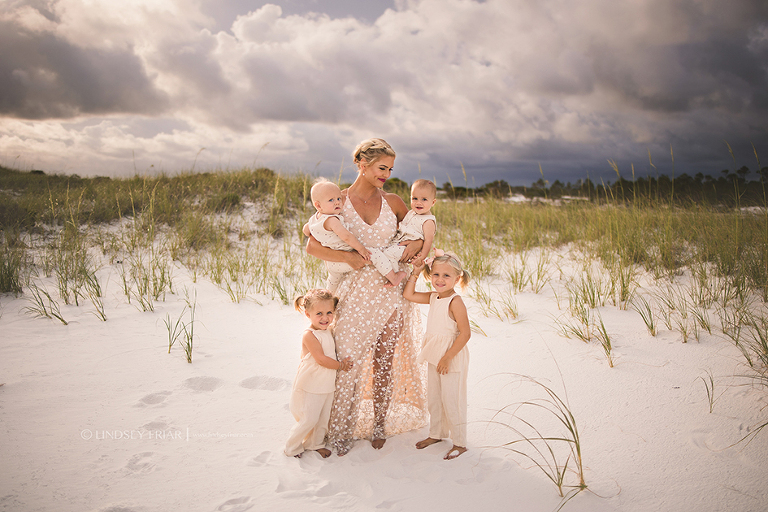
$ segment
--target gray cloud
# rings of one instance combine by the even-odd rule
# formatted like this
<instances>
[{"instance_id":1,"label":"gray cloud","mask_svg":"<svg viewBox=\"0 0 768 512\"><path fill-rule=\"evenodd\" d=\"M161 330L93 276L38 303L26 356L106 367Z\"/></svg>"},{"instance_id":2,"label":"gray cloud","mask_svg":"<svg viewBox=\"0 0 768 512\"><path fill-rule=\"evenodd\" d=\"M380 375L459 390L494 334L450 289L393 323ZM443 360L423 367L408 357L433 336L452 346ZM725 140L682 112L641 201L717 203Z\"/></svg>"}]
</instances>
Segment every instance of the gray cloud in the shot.
<instances>
[{"instance_id":1,"label":"gray cloud","mask_svg":"<svg viewBox=\"0 0 768 512\"><path fill-rule=\"evenodd\" d=\"M85 114L100 114L117 112L138 114L162 111L168 104L168 98L155 87L140 61L130 50L88 49L77 47L51 34L35 34L11 23L0 21L0 91L0 114L27 119L67 118Z\"/></svg>"},{"instance_id":2,"label":"gray cloud","mask_svg":"<svg viewBox=\"0 0 768 512\"><path fill-rule=\"evenodd\" d=\"M168 12L126 10L124 18L78 10L79 0L59 0L37 4L48 9L37 24L0 17L0 117L38 119L101 116L90 127L81 150L84 159L93 148L110 147L111 155L123 154L135 145L137 154L176 163L190 161L203 145L207 149L199 158L249 163L266 141L271 144L258 155L269 165L316 170L333 174L359 138L385 136L398 150L397 170L406 178L422 173L462 180L460 164L480 182L499 178L530 183L539 177L538 164L552 174L611 173L606 160L617 160L623 168L647 168L648 151L666 163L670 144L675 148L677 172L715 171L733 164L722 139L728 139L740 159L753 158L750 142L768 156L768 4L762 1L736 0L723 10L715 0L632 0L621 4L600 0L572 3L517 0L457 1L405 1L377 3L367 20L345 17L355 13L347 1L322 5L312 0L281 2L283 9L260 2L224 0L218 12L213 1L195 3L167 0ZM69 123L58 136L74 145L85 129ZM102 117L141 114L142 122L104 123ZM154 129L149 127L156 116L164 120Z\"/></svg>"}]
</instances>

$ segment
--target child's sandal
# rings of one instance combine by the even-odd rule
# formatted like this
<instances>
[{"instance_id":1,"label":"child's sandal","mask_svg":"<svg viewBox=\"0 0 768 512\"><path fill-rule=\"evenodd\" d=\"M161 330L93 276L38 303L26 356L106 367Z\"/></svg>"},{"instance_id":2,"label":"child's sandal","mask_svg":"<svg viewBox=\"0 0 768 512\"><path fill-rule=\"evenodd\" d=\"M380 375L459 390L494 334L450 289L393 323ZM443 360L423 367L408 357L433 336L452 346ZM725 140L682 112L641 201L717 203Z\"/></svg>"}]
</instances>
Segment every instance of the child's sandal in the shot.
<instances>
[{"instance_id":1,"label":"child's sandal","mask_svg":"<svg viewBox=\"0 0 768 512\"><path fill-rule=\"evenodd\" d=\"M444 457L444 460L451 460L456 458L467 451L466 447L453 446L446 454ZM452 455L453 452L456 452L456 454Z\"/></svg>"}]
</instances>

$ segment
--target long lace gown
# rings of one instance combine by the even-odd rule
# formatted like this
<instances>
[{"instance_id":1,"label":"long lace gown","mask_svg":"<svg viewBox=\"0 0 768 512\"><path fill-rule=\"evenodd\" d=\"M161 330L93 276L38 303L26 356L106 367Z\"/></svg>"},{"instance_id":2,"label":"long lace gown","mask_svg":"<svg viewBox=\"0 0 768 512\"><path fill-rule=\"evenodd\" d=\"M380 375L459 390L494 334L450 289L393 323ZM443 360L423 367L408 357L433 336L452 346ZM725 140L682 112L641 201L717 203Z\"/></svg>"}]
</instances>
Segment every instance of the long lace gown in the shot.
<instances>
[{"instance_id":1,"label":"long lace gown","mask_svg":"<svg viewBox=\"0 0 768 512\"><path fill-rule=\"evenodd\" d=\"M423 368L415 362L422 339L420 313L417 306L402 297L405 280L396 288L384 288L386 280L372 265L347 273L336 291L340 299L334 336L339 360L351 355L354 363L353 370L337 373L335 397L328 432L328 440L341 456L349 450L353 439L382 438L424 426L427 418ZM388 244L397 232L396 216L382 195L380 217L370 226L357 214L350 200L345 201L343 215L349 229L365 246L379 248Z\"/></svg>"}]
</instances>

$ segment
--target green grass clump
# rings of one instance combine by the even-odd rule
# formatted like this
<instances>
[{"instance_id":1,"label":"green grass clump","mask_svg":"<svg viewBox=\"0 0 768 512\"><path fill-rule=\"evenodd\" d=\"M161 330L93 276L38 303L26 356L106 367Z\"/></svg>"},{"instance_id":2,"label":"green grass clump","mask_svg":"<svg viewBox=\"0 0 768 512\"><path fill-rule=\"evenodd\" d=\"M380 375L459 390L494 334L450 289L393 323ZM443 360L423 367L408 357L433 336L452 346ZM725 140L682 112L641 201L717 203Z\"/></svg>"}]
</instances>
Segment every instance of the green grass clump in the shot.
<instances>
[{"instance_id":1,"label":"green grass clump","mask_svg":"<svg viewBox=\"0 0 768 512\"><path fill-rule=\"evenodd\" d=\"M12 235L5 233L0 233L0 293L12 293L18 295L22 293L23 289L23 273L26 262L27 254L26 248L20 239L18 234Z\"/></svg>"}]
</instances>

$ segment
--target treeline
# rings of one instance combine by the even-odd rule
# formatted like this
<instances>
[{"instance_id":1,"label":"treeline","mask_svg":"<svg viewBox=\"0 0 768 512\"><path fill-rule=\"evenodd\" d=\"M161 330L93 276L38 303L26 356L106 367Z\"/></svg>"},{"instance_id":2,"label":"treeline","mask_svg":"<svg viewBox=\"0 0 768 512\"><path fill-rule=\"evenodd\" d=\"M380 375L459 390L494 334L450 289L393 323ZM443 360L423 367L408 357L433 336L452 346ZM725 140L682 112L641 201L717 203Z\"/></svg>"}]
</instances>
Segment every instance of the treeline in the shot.
<instances>
[{"instance_id":1,"label":"treeline","mask_svg":"<svg viewBox=\"0 0 768 512\"><path fill-rule=\"evenodd\" d=\"M723 170L718 177L699 173L693 176L684 173L675 177L664 175L640 177L630 180L621 177L613 182L596 182L588 178L566 183L556 180L552 183L542 178L528 186L513 186L504 180L498 180L475 188L458 186L450 182L443 183L440 189L446 198L464 199L474 197L490 197L503 198L515 195L521 195L527 198L558 199L565 197L577 197L599 202L619 202L630 203L635 201L686 204L691 203L730 206L764 206L768 201L768 167L764 167L758 172L751 172L748 167L744 166L735 171ZM408 185L401 180L394 178L387 181L387 189L399 192L402 188L408 195Z\"/></svg>"}]
</instances>

